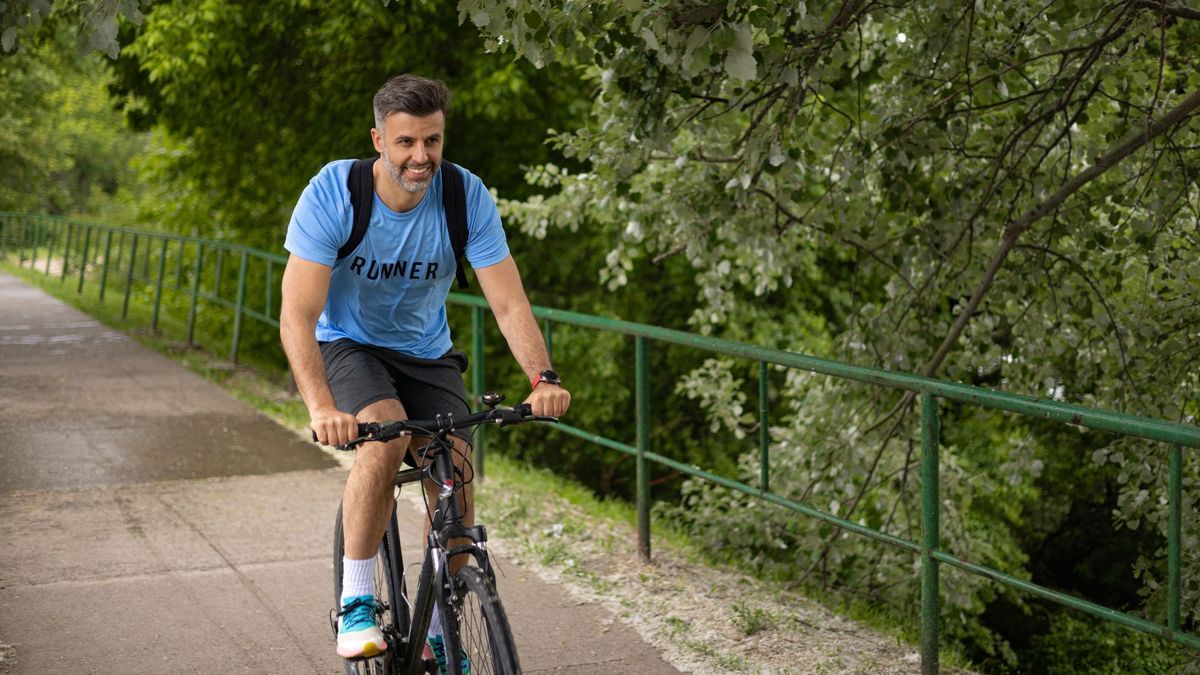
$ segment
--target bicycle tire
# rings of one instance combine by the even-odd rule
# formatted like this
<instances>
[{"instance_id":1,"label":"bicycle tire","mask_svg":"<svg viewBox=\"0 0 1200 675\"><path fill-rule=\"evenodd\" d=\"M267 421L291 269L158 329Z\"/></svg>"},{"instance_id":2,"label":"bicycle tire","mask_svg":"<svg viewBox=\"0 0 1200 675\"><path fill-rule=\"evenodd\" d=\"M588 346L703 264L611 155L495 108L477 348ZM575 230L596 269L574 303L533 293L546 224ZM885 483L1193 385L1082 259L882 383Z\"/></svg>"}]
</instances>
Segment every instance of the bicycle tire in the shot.
<instances>
[{"instance_id":1,"label":"bicycle tire","mask_svg":"<svg viewBox=\"0 0 1200 675\"><path fill-rule=\"evenodd\" d=\"M387 606L378 618L389 647L379 656L367 659L345 660L344 664L347 675L392 675L397 659L393 658L402 638L408 631L409 617L405 597L405 584L403 574L403 563L399 541L396 515L394 507L384 536L381 540L376 560L376 597ZM334 535L334 589L335 607L341 607L344 546L344 536L342 524L342 505L339 504Z\"/></svg>"},{"instance_id":2,"label":"bicycle tire","mask_svg":"<svg viewBox=\"0 0 1200 675\"><path fill-rule=\"evenodd\" d=\"M514 675L521 672L512 632L500 599L490 579L478 567L464 566L454 576L457 599L453 606L453 618L443 617L443 631L446 647L447 673L461 673L460 648L468 657L470 675Z\"/></svg>"}]
</instances>

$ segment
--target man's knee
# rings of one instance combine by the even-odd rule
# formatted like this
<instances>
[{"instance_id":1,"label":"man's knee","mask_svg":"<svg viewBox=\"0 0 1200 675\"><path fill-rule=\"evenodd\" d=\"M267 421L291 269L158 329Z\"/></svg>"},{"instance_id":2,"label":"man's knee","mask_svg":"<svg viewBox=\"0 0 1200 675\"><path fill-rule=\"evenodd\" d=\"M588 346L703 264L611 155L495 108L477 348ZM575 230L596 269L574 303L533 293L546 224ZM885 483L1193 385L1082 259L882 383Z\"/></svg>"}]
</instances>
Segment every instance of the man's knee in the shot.
<instances>
[{"instance_id":1,"label":"man's knee","mask_svg":"<svg viewBox=\"0 0 1200 675\"><path fill-rule=\"evenodd\" d=\"M385 443L374 442L364 444L357 449L354 461L355 465L373 474L379 474L386 475L393 474L400 469L408 449L409 439L405 437L396 439Z\"/></svg>"}]
</instances>

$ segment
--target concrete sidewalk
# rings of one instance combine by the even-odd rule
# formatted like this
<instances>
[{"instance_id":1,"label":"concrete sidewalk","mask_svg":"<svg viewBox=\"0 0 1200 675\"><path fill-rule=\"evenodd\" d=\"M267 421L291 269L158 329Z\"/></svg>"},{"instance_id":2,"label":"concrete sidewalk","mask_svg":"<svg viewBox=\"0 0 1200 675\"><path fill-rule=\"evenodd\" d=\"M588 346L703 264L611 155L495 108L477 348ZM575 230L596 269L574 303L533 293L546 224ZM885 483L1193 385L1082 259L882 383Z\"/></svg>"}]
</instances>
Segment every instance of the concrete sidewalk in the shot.
<instances>
[{"instance_id":1,"label":"concrete sidewalk","mask_svg":"<svg viewBox=\"0 0 1200 675\"><path fill-rule=\"evenodd\" d=\"M7 275L0 274L0 501L0 644L13 646L16 656L0 662L0 673L226 673L231 672L340 673L327 618L332 602L332 530L345 471L326 455L191 372ZM526 672L601 673L677 673L635 633L604 609L580 604L514 561L502 561L501 590ZM421 515L402 499L405 544L417 542ZM406 560L420 559L409 549Z\"/></svg>"}]
</instances>

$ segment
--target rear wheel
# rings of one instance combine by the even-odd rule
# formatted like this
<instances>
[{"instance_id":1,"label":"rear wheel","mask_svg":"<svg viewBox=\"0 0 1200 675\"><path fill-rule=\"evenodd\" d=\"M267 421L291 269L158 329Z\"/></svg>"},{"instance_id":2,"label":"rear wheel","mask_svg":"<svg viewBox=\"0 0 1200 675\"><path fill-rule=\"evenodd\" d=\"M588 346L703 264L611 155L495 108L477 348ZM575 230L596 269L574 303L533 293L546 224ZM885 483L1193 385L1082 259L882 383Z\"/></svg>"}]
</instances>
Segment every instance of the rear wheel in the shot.
<instances>
[{"instance_id":1,"label":"rear wheel","mask_svg":"<svg viewBox=\"0 0 1200 675\"><path fill-rule=\"evenodd\" d=\"M515 645L507 618L493 584L479 568L466 565L456 573L454 580L457 593L457 602L453 607L454 620L452 626L443 618L446 641L447 669L449 673L464 673L464 668L460 661L461 654L465 651L471 675L513 674L521 672Z\"/></svg>"},{"instance_id":2,"label":"rear wheel","mask_svg":"<svg viewBox=\"0 0 1200 675\"><path fill-rule=\"evenodd\" d=\"M388 649L376 658L344 661L346 672L350 675L388 675L393 672L394 655L399 646L401 636L406 635L408 627L408 614L404 599L403 563L400 549L395 511L393 510L388 526L377 553L375 575L376 598L384 608L377 613L377 620L388 644ZM340 611L341 605L344 547L341 506L339 506L334 535L334 577L335 607ZM336 640L336 620L334 628Z\"/></svg>"}]
</instances>

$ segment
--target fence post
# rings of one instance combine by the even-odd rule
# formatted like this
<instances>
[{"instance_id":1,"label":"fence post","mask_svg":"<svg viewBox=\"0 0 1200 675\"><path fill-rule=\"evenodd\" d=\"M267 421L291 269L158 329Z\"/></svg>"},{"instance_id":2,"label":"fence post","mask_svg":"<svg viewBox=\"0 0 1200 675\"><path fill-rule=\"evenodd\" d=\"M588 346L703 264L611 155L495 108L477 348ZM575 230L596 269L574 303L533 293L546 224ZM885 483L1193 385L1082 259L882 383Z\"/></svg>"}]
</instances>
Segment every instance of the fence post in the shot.
<instances>
[{"instance_id":1,"label":"fence post","mask_svg":"<svg viewBox=\"0 0 1200 675\"><path fill-rule=\"evenodd\" d=\"M135 233L132 238L131 253L127 270L123 305L121 317L125 319L127 315L131 291L132 282L136 265L138 244L139 237Z\"/></svg>"},{"instance_id":2,"label":"fence post","mask_svg":"<svg viewBox=\"0 0 1200 675\"><path fill-rule=\"evenodd\" d=\"M90 241L93 228L91 226L81 225L86 228L83 247L81 254L81 261L79 273L79 279L77 287L77 293L82 293L88 261L90 245Z\"/></svg>"},{"instance_id":3,"label":"fence post","mask_svg":"<svg viewBox=\"0 0 1200 675\"><path fill-rule=\"evenodd\" d=\"M62 267L60 277L60 283L64 282L68 273L69 261L69 257L75 228L73 222L67 222L67 235L63 251L62 262Z\"/></svg>"},{"instance_id":4,"label":"fence post","mask_svg":"<svg viewBox=\"0 0 1200 675\"><path fill-rule=\"evenodd\" d=\"M231 351L231 363L237 364L238 351L242 318L242 310L245 294L245 284L247 271L248 261L247 253L243 250L240 257L237 292L235 306L235 311L233 333Z\"/></svg>"},{"instance_id":5,"label":"fence post","mask_svg":"<svg viewBox=\"0 0 1200 675\"><path fill-rule=\"evenodd\" d=\"M169 240L164 237L161 244L160 251L160 258L158 262L157 274L152 319L151 329L156 332L159 318L165 271L165 266Z\"/></svg>"},{"instance_id":6,"label":"fence post","mask_svg":"<svg viewBox=\"0 0 1200 675\"><path fill-rule=\"evenodd\" d=\"M477 401L485 389L484 364L484 307L472 307L472 351L471 360L473 399ZM488 434L484 426L478 426L474 435L473 459L473 465L475 473L481 480L485 477L485 444Z\"/></svg>"},{"instance_id":7,"label":"fence post","mask_svg":"<svg viewBox=\"0 0 1200 675\"><path fill-rule=\"evenodd\" d=\"M194 345L194 329L197 310L197 302L202 271L204 244L198 240L196 243L197 250L193 268L193 276L191 285L189 313L187 327L187 341L188 345Z\"/></svg>"},{"instance_id":8,"label":"fence post","mask_svg":"<svg viewBox=\"0 0 1200 675\"><path fill-rule=\"evenodd\" d=\"M1174 631L1179 631L1181 624L1181 542L1182 490L1182 451L1180 445L1174 445L1170 448L1169 469L1168 567L1168 627Z\"/></svg>"},{"instance_id":9,"label":"fence post","mask_svg":"<svg viewBox=\"0 0 1200 675\"><path fill-rule=\"evenodd\" d=\"M151 249L149 235L145 251L145 255L143 256L142 267L142 278L144 282L149 282Z\"/></svg>"},{"instance_id":10,"label":"fence post","mask_svg":"<svg viewBox=\"0 0 1200 675\"><path fill-rule=\"evenodd\" d=\"M769 446L768 413L768 365L766 361L759 361L759 432L758 436L760 453L760 484L761 492L765 494L770 491L770 469Z\"/></svg>"},{"instance_id":11,"label":"fence post","mask_svg":"<svg viewBox=\"0 0 1200 675\"><path fill-rule=\"evenodd\" d=\"M217 258L214 279L214 285L212 294L214 298L219 298L223 272L223 266L225 249L223 247L217 249Z\"/></svg>"},{"instance_id":12,"label":"fence post","mask_svg":"<svg viewBox=\"0 0 1200 675\"><path fill-rule=\"evenodd\" d=\"M113 231L110 227L106 232L104 252L104 260L101 272L100 286L99 291L99 301L103 303L106 287L108 274L110 265L111 249L113 235Z\"/></svg>"},{"instance_id":13,"label":"fence post","mask_svg":"<svg viewBox=\"0 0 1200 675\"><path fill-rule=\"evenodd\" d=\"M939 655L940 633L939 562L931 555L939 547L939 510L940 506L939 465L940 425L937 399L932 394L924 393L921 397L921 441L922 445L921 464L922 479L921 483L922 525L923 542L921 552L921 668L923 675L936 675L939 671Z\"/></svg>"},{"instance_id":14,"label":"fence post","mask_svg":"<svg viewBox=\"0 0 1200 675\"><path fill-rule=\"evenodd\" d=\"M17 235L17 266L22 267L24 262L25 256L24 252L26 233L28 229L28 225L24 217L22 217L18 224Z\"/></svg>"},{"instance_id":15,"label":"fence post","mask_svg":"<svg viewBox=\"0 0 1200 675\"><path fill-rule=\"evenodd\" d=\"M53 257L54 245L57 241L62 227L57 228L52 228L54 232L53 236L48 236L47 247L47 253L44 272L44 276L48 276L50 272L52 259Z\"/></svg>"},{"instance_id":16,"label":"fence post","mask_svg":"<svg viewBox=\"0 0 1200 675\"><path fill-rule=\"evenodd\" d=\"M637 450L636 471L637 496L638 544L639 554L643 561L650 562L651 556L650 515L650 469L646 454L649 449L650 425L650 414L648 360L646 338L639 336L635 338L635 362Z\"/></svg>"},{"instance_id":17,"label":"fence post","mask_svg":"<svg viewBox=\"0 0 1200 675\"><path fill-rule=\"evenodd\" d=\"M31 253L31 260L30 269L32 272L35 268L37 259L38 249L41 243L41 219L39 215L34 222L34 241Z\"/></svg>"},{"instance_id":18,"label":"fence post","mask_svg":"<svg viewBox=\"0 0 1200 675\"><path fill-rule=\"evenodd\" d=\"M270 259L266 259L265 286L265 294L263 315L267 317L273 316L272 308L273 302L273 289L274 285L273 278L273 263Z\"/></svg>"},{"instance_id":19,"label":"fence post","mask_svg":"<svg viewBox=\"0 0 1200 675\"><path fill-rule=\"evenodd\" d=\"M117 257L115 263L115 267L118 271L122 265L124 252L124 243L127 236L123 228L119 234L117 246Z\"/></svg>"}]
</instances>

